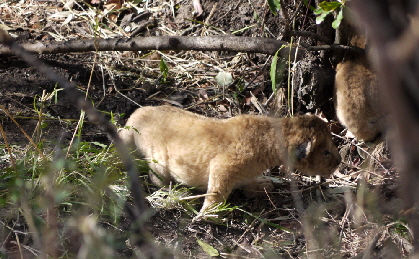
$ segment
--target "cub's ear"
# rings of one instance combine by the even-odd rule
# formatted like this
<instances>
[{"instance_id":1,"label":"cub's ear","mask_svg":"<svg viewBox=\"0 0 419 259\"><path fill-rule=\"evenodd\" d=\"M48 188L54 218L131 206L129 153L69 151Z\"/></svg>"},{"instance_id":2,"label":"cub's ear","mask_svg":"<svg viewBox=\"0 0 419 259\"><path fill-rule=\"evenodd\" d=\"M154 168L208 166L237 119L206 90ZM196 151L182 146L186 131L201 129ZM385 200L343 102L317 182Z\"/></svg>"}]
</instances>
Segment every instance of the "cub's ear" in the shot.
<instances>
[{"instance_id":1,"label":"cub's ear","mask_svg":"<svg viewBox=\"0 0 419 259\"><path fill-rule=\"evenodd\" d=\"M312 150L313 145L312 141L308 141L306 142L301 144L296 147L295 152L295 156L297 160L298 161L299 161L304 158L305 158L309 155Z\"/></svg>"}]
</instances>

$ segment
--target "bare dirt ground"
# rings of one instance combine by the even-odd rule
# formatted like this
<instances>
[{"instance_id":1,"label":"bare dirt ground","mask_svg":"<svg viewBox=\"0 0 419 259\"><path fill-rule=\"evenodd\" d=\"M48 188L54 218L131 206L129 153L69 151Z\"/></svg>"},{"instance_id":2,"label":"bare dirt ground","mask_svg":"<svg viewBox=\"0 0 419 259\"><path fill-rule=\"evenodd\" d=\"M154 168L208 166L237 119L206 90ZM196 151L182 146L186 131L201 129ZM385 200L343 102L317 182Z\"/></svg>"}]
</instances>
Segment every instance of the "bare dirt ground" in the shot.
<instances>
[{"instance_id":1,"label":"bare dirt ground","mask_svg":"<svg viewBox=\"0 0 419 259\"><path fill-rule=\"evenodd\" d=\"M295 175L305 212L302 216L297 212L288 175L275 168L271 176L278 178L275 183L276 190L262 198L248 200L236 189L227 202L240 208L226 213L216 222L193 222L191 214L182 209L157 209L147 222L147 227L156 242L174 252L176 257L205 258L210 256L196 241L204 241L221 253L220 257L243 258L312 258L313 252L325 258L349 258L370 253L371 258L392 258L405 256L409 253L411 237L399 213L403 206L397 196L397 172L386 159L387 151L378 151L375 155L380 165L374 170L369 161L374 159L362 152L355 141L347 138L335 118L332 100L333 62L326 63L333 52L306 53L293 70L296 74L294 79L298 87L292 94L295 104L295 113L322 111L336 134L336 141L344 157L344 162L335 174L322 183L313 183L309 178ZM151 51L146 53L112 52L71 53L52 55L38 55L57 72L78 85L98 109L121 125L138 106L172 104L208 116L223 118L243 113L261 113L251 100L252 95L272 115L285 115L290 112L287 103L287 72L275 98L270 84L268 55L258 54L206 52L190 51L155 53ZM204 12L200 17L193 17L192 1L175 1L171 3L160 1L149 1L149 6L132 2L122 12L106 13L109 7L102 2L74 3L67 8L60 2L44 1L17 2L9 1L0 4L0 26L7 26L9 32L19 42L62 40L78 38L129 36L139 25L147 23L147 27L139 32L139 36L181 35L185 36L228 35L290 39L284 36L284 13L274 16L264 1L201 1ZM70 141L81 114L61 90L55 95L44 97L56 90L56 85L15 57L0 57L0 84L1 124L9 142L17 149L29 144L27 139L5 111L11 115L26 133L32 135L43 113L42 138L53 146L63 132ZM299 1L286 1L289 18L293 18L294 30L317 31L314 14ZM119 257L134 257L136 251L126 244L124 231L128 231L130 223L121 215L115 248ZM83 127L82 140L110 144L106 135L87 119ZM230 72L235 80L231 86L224 88L217 84L213 78L222 70ZM162 56L170 67L166 83L158 65ZM0 242L1 251L8 253L17 248L8 239ZM316 45L316 41L309 38L295 38L301 43ZM0 170L9 167L9 160L1 159ZM158 189L147 185L147 195ZM0 137L0 144L4 147L4 138Z\"/></svg>"}]
</instances>

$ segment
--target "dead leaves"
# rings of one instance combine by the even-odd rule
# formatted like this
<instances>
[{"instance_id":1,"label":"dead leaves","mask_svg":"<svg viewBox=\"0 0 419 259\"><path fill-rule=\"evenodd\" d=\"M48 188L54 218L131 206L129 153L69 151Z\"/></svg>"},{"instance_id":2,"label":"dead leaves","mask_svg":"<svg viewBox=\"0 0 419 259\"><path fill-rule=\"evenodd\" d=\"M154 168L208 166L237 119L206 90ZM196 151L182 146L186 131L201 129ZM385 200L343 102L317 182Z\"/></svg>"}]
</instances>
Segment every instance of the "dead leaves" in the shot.
<instances>
[{"instance_id":1,"label":"dead leaves","mask_svg":"<svg viewBox=\"0 0 419 259\"><path fill-rule=\"evenodd\" d=\"M122 0L108 0L104 6L104 8L109 14L109 19L114 22L117 22L118 17L120 12L119 11L122 7L124 2L126 1ZM96 0L92 0L92 2L94 1L98 1Z\"/></svg>"}]
</instances>

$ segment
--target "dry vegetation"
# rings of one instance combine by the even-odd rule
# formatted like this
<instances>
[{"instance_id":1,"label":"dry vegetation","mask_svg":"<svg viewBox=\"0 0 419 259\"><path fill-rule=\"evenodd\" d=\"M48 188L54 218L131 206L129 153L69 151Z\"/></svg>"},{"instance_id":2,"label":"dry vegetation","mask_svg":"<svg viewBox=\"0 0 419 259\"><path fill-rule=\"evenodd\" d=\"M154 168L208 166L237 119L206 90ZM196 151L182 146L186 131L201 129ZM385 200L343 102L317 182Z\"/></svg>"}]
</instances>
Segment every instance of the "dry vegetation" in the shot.
<instances>
[{"instance_id":1,"label":"dry vegetation","mask_svg":"<svg viewBox=\"0 0 419 259\"><path fill-rule=\"evenodd\" d=\"M227 258L360 258L392 258L408 256L412 249L412 234L403 217L401 200L397 197L398 174L389 159L385 146L381 144L374 149L347 136L335 119L329 86L333 85L333 62L321 66L330 68L329 73L317 82L325 86L323 101L315 97L320 89L302 88L309 80L306 72L319 63L330 61L336 53L329 51L280 56L276 73L277 85L272 88L269 69L272 58L268 55L227 52L169 51L162 52L152 50L139 52L105 52L71 53L39 56L57 72L77 84L97 109L120 127L137 106L171 104L208 116L224 118L244 113L286 116L292 113L322 111L329 122L344 161L337 172L321 183L297 174L286 174L282 168L273 168L270 177L277 188L262 198L247 201L240 190L235 191L227 202L213 212L219 216L207 221L192 222L203 201L193 189L175 185L160 190L148 183L147 176L141 175L150 208L145 225L153 240L164 250L175 257L204 258L211 256ZM5 57L0 60L0 111L0 257L13 258L51 257L56 258L88 258L141 257L141 251L127 240L134 235L131 219L124 210L125 199L131 204L126 175L112 144L100 130L51 82L34 69L13 57ZM299 49L318 42L311 37L285 36L283 32L292 24L293 30L324 33L315 24L315 14L300 1L284 1L286 13L272 14L266 1L202 1L203 14L199 17L193 17L193 1L115 1L106 3L99 1L19 1L0 2L0 27L21 42L142 36L209 36L230 34L239 36L276 38L297 44ZM138 160L139 171L146 171L147 164ZM326 19L323 26L331 28L330 22Z\"/></svg>"}]
</instances>

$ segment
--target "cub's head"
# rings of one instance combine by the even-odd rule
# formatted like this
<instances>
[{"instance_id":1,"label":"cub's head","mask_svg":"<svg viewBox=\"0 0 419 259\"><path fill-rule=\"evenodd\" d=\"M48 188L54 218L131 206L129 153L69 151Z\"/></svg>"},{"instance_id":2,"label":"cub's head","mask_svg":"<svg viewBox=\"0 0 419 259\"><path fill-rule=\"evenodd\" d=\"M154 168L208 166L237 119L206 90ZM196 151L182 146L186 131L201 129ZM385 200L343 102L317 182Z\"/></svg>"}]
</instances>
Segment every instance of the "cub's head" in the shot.
<instances>
[{"instance_id":1,"label":"cub's head","mask_svg":"<svg viewBox=\"0 0 419 259\"><path fill-rule=\"evenodd\" d=\"M333 142L331 133L324 121L317 117L312 115L305 115L286 119L282 126L283 128L284 139L287 140L287 150L289 166L299 170L307 175L322 175L327 176L333 173L341 162L341 157L336 147Z\"/></svg>"}]
</instances>

